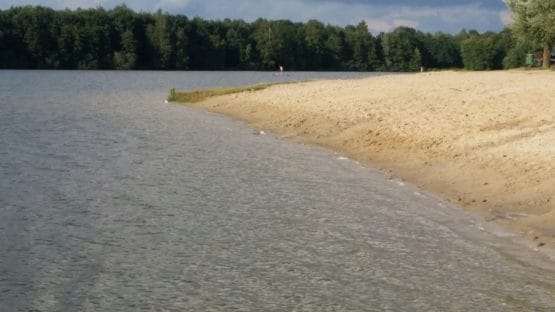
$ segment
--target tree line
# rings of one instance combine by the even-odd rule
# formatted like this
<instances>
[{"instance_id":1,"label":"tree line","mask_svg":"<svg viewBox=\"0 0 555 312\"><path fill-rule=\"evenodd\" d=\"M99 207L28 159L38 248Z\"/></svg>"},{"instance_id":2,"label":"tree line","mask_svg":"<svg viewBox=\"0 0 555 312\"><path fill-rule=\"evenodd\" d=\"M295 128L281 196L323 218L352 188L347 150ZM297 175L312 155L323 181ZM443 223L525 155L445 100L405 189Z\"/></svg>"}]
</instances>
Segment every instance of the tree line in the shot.
<instances>
[{"instance_id":1,"label":"tree line","mask_svg":"<svg viewBox=\"0 0 555 312\"><path fill-rule=\"evenodd\" d=\"M509 28L499 32L480 32L463 30L455 35L443 33L426 33L407 27L399 27L392 31L373 36L364 22L343 27L324 24L316 20L300 23L283 20L258 19L253 22L226 19L213 21L196 17L191 19L183 15L172 15L159 11L154 13L136 12L122 5L110 10L101 8L58 11L40 6L14 7L0 11L0 68L37 69L134 69L179 70L274 70L281 64L288 70L365 71L418 71L421 67L438 69L453 68L464 68L476 70L509 68L523 66L526 54L542 47L525 40L517 40Z\"/></svg>"}]
</instances>

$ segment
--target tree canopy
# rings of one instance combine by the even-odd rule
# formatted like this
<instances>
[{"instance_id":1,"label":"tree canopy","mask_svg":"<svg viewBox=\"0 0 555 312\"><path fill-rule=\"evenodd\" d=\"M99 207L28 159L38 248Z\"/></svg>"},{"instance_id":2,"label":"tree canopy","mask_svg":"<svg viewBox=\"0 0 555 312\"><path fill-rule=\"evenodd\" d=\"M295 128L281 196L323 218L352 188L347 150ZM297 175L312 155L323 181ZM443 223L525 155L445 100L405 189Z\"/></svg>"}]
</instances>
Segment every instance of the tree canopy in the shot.
<instances>
[{"instance_id":1,"label":"tree canopy","mask_svg":"<svg viewBox=\"0 0 555 312\"><path fill-rule=\"evenodd\" d=\"M165 70L276 70L280 64L288 70L369 71L418 71L422 67L440 69L466 67L470 69L495 69L504 66L522 66L524 61L523 49L530 45L517 44L510 31L481 34L475 31L462 31L456 35L441 33L425 33L409 27L399 27L388 33L372 34L364 21L343 27L324 24L316 20L300 23L284 20L269 20L260 18L253 22L246 22L242 20L206 20L197 17L192 19L182 15L173 15L160 11L152 13L136 12L122 5L110 10L101 8L57 11L39 6L13 7L7 10L0 10L0 68L57 69L142 69Z\"/></svg>"},{"instance_id":2,"label":"tree canopy","mask_svg":"<svg viewBox=\"0 0 555 312\"><path fill-rule=\"evenodd\" d=\"M520 35L522 39L527 39L532 40L543 45L543 61L544 67L550 67L551 52L555 41L555 0L505 0L505 2L513 13L513 22L512 26L516 33Z\"/></svg>"}]
</instances>

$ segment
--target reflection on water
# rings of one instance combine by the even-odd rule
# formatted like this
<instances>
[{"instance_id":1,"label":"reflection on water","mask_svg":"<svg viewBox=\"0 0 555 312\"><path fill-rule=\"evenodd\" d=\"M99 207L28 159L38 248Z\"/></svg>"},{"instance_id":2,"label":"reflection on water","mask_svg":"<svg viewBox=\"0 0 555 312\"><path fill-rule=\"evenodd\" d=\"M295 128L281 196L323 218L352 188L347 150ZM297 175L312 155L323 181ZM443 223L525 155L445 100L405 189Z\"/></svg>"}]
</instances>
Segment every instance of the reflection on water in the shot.
<instances>
[{"instance_id":1,"label":"reflection on water","mask_svg":"<svg viewBox=\"0 0 555 312\"><path fill-rule=\"evenodd\" d=\"M332 311L340 310L477 311L552 311L555 307L555 272L519 261L504 251L510 249L504 239L479 230L483 225L478 220L410 186L388 179L383 174L317 148L288 143L269 135L253 135L252 129L226 118L177 105L163 103L166 91L171 85L179 89L320 77L350 78L355 75L336 73L292 73L285 77L265 73L101 72L0 71L0 311L204 311L208 310L287 311L299 310Z\"/></svg>"}]
</instances>

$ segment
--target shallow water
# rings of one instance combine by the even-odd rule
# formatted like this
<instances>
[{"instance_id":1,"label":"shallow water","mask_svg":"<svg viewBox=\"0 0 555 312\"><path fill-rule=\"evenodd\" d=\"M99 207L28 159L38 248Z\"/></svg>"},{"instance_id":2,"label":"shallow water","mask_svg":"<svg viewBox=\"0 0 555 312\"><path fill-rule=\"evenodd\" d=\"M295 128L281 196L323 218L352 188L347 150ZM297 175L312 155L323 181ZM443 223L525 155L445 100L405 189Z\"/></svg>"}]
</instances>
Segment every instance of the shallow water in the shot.
<instances>
[{"instance_id":1,"label":"shallow water","mask_svg":"<svg viewBox=\"0 0 555 312\"><path fill-rule=\"evenodd\" d=\"M0 71L0 306L0 311L332 311L343 310L470 311L553 311L555 307L555 271L532 261L540 256L524 245L513 243L511 236L411 186L392 179L377 171L318 148L286 142L271 135L255 135L252 129L229 118L163 102L169 86L181 89L327 77L348 78L358 75L341 73L291 73L285 77L253 72L154 72Z\"/></svg>"}]
</instances>

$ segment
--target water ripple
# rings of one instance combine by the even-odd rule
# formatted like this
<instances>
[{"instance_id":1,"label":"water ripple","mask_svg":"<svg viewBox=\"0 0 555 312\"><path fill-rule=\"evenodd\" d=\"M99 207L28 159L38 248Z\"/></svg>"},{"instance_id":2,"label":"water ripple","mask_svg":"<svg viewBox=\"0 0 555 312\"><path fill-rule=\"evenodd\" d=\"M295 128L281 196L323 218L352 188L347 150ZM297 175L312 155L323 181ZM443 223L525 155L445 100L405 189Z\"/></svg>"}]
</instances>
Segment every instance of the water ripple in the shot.
<instances>
[{"instance_id":1,"label":"water ripple","mask_svg":"<svg viewBox=\"0 0 555 312\"><path fill-rule=\"evenodd\" d=\"M408 184L390 180L386 175L321 149L284 142L269 134L263 135L224 117L163 102L168 87L187 88L251 83L284 78L265 73L0 71L0 216L0 311L342 311L525 311L553 311L555 307L555 275L553 269L532 261L539 256L508 236L494 235L483 221L465 213ZM320 75L346 79L348 73L293 74L289 78L306 79ZM23 96L19 90L24 81L27 90Z\"/></svg>"}]
</instances>

